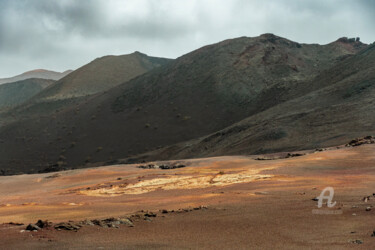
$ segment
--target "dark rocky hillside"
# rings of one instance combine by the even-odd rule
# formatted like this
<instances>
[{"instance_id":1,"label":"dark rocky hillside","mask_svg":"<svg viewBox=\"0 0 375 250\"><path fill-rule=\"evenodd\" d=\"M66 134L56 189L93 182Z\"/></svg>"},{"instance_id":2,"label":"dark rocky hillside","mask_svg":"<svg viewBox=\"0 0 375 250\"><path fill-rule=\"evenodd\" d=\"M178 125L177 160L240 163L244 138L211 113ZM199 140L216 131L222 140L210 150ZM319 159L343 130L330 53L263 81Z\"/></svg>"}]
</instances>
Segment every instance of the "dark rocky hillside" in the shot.
<instances>
[{"instance_id":1,"label":"dark rocky hillside","mask_svg":"<svg viewBox=\"0 0 375 250\"><path fill-rule=\"evenodd\" d=\"M347 59L321 74L309 83L310 89L318 89L305 95L273 107L265 111L249 117L225 129L201 138L171 146L158 151L149 153L140 157L140 159L162 159L244 154L259 154L276 152L320 148L339 145L347 143L354 138L375 135L375 46L373 45L354 56ZM317 86L325 86L319 90Z\"/></svg>"},{"instance_id":2,"label":"dark rocky hillside","mask_svg":"<svg viewBox=\"0 0 375 250\"><path fill-rule=\"evenodd\" d=\"M44 89L51 85L56 81L52 80L48 80L44 79L32 78L33 79L22 80L17 82L9 83L4 84L0 85L0 112L19 105L23 104L29 100Z\"/></svg>"},{"instance_id":3,"label":"dark rocky hillside","mask_svg":"<svg viewBox=\"0 0 375 250\"><path fill-rule=\"evenodd\" d=\"M286 138L291 135L288 131L277 130L275 117L267 114L272 107L278 110L282 103L314 93L325 87L329 88L337 76L329 74L331 68L351 60L358 51L367 48L364 44L343 38L327 45L300 44L269 34L253 38L244 37L228 40L196 50L173 61L103 93L96 94L76 105L61 110L49 116L42 116L19 122L0 128L0 138L6 146L0 149L0 169L12 165L11 171L23 171L34 172L52 165L54 169L88 166L92 163L110 161L114 159L129 157L177 143L201 137L223 129L248 117L253 124L263 131L264 136L258 139L267 145L267 138ZM179 150L163 154L168 158L174 158L186 155L193 158L203 152L186 151L184 147L177 147ZM292 116L299 105L291 106L285 103L287 109L283 109L279 115ZM243 153L251 152L252 145L243 146ZM265 117L265 122L261 124L252 117ZM327 81L315 80L326 75ZM217 155L220 150L213 150L211 155ZM259 144L258 151L262 151L262 144ZM281 146L274 150L284 150ZM225 150L219 152L227 154ZM190 142L185 145L189 147Z\"/></svg>"}]
</instances>

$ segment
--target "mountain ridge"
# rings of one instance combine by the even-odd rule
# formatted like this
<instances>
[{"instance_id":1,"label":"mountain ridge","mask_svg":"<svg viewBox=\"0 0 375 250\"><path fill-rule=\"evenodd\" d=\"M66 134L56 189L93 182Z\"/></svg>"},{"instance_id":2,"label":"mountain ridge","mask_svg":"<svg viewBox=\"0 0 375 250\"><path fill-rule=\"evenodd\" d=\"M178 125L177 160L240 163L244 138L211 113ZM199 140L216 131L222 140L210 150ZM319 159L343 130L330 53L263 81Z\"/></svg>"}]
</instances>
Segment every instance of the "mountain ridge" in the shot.
<instances>
[{"instance_id":1,"label":"mountain ridge","mask_svg":"<svg viewBox=\"0 0 375 250\"><path fill-rule=\"evenodd\" d=\"M71 70L67 70L63 72L58 72L42 69L34 69L36 70L31 70L15 76L14 77L4 78L0 78L0 84L15 82L28 79L35 78L45 79L52 80L58 80L64 77L73 71Z\"/></svg>"},{"instance_id":2,"label":"mountain ridge","mask_svg":"<svg viewBox=\"0 0 375 250\"><path fill-rule=\"evenodd\" d=\"M4 165L11 160L15 169L27 169L32 172L57 164L58 168L90 166L91 163L109 161L115 159L131 157L157 149L209 135L280 104L307 94L328 84L324 82L311 84L314 79L339 63L353 57L368 46L357 41L337 41L326 45L308 44L300 44L274 35L267 34L257 37L249 38L245 37L227 40L200 48L179 58L108 90L97 94L74 106L60 110L49 116L37 118L39 122L18 122L0 129L0 136L8 146L0 152L0 165ZM13 141L9 139L26 133L34 139L24 145L22 141ZM31 148L24 160L19 158L20 148ZM46 138L35 138L40 131L46 131ZM179 155L175 153L168 157Z\"/></svg>"}]
</instances>

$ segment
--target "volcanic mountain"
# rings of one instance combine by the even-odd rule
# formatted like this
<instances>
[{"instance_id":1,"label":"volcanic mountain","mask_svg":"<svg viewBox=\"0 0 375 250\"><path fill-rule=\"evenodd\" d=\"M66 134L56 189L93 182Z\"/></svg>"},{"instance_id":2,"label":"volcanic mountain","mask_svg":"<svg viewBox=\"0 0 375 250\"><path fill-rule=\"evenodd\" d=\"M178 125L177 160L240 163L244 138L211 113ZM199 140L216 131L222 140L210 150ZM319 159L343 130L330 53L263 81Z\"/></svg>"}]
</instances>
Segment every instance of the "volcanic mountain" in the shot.
<instances>
[{"instance_id":1,"label":"volcanic mountain","mask_svg":"<svg viewBox=\"0 0 375 250\"><path fill-rule=\"evenodd\" d=\"M95 60L81 67L42 91L36 95L22 106L17 107L7 114L2 116L3 124L10 120L9 117L16 117L22 120L26 118L44 116L55 113L63 109L74 109L80 103L92 98L93 95L100 93L129 80L150 70L169 62L171 59L153 57L137 52L128 55L114 56L106 56Z\"/></svg>"},{"instance_id":2,"label":"volcanic mountain","mask_svg":"<svg viewBox=\"0 0 375 250\"><path fill-rule=\"evenodd\" d=\"M142 159L161 159L227 155L254 154L261 154L285 151L290 151L321 148L343 144L354 138L375 134L375 100L375 45L373 44L356 55L340 62L332 68L321 73L305 86L305 90L309 90L307 94L272 107L264 111L251 116L222 130L201 138L178 144L141 156Z\"/></svg>"},{"instance_id":3,"label":"volcanic mountain","mask_svg":"<svg viewBox=\"0 0 375 250\"><path fill-rule=\"evenodd\" d=\"M244 37L228 40L199 49L109 90L94 95L74 108L65 108L51 115L14 123L0 128L0 137L6 147L0 148L0 169L11 164L12 168L5 171L24 171L33 172L45 169L59 169L84 166L90 166L90 163L128 157L173 144L208 135L237 123L247 118L261 128L265 124L259 124L252 117L266 117L268 110L276 109L266 122L270 124L263 133L268 136L258 138L263 143L267 143L268 138L287 138L290 134L278 131L272 124L276 122L273 115L292 117L300 104L298 99L310 94L315 104L328 108L316 98L321 97L314 92L330 86L333 81L350 77L348 70L342 73L345 63L358 61L356 54L368 47L359 41L343 38L327 45L301 44L270 34L252 38ZM203 153L185 150L197 144L190 141L159 152L151 157L180 158L179 151L188 152L180 155L192 157ZM255 148L250 141L240 152L246 153ZM226 154L226 151L215 150L212 154ZM275 147L275 150L284 150L289 147ZM304 131L296 130L295 133L303 135ZM296 106L289 106L294 101ZM351 69L357 67L349 64ZM336 72L337 76L329 72Z\"/></svg>"},{"instance_id":4,"label":"volcanic mountain","mask_svg":"<svg viewBox=\"0 0 375 250\"><path fill-rule=\"evenodd\" d=\"M91 95L108 90L135 77L140 75L154 68L159 67L170 61L170 59L151 57L148 56L139 52L135 52L131 54L118 56L105 56L97 59L81 67L59 81L54 85L42 92L36 98L38 102L46 100L60 100Z\"/></svg>"},{"instance_id":5,"label":"volcanic mountain","mask_svg":"<svg viewBox=\"0 0 375 250\"><path fill-rule=\"evenodd\" d=\"M64 77L70 73L72 72L72 70L68 70L61 73L59 72L52 71L41 69L37 69L35 70L29 71L13 77L0 79L0 84L15 82L32 78L37 78L54 80L58 80Z\"/></svg>"},{"instance_id":6,"label":"volcanic mountain","mask_svg":"<svg viewBox=\"0 0 375 250\"><path fill-rule=\"evenodd\" d=\"M56 81L52 80L42 79L36 78L32 78L30 79L22 80L17 82L9 83L4 84L0 85L0 112L5 109L8 109L16 106L26 102L41 91L51 85Z\"/></svg>"}]
</instances>

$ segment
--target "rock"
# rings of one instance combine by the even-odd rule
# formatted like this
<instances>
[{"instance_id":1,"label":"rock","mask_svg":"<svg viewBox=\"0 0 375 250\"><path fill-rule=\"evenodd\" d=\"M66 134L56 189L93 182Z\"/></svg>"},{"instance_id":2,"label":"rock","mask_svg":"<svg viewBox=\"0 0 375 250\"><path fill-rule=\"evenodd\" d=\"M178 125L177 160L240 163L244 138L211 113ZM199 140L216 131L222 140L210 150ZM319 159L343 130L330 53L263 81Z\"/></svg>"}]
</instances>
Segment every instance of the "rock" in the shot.
<instances>
[{"instance_id":1,"label":"rock","mask_svg":"<svg viewBox=\"0 0 375 250\"><path fill-rule=\"evenodd\" d=\"M359 239L355 240L351 240L350 242L356 244L363 244L363 241Z\"/></svg>"},{"instance_id":2,"label":"rock","mask_svg":"<svg viewBox=\"0 0 375 250\"><path fill-rule=\"evenodd\" d=\"M90 220L87 219L81 222L82 225L94 226L95 224Z\"/></svg>"},{"instance_id":3,"label":"rock","mask_svg":"<svg viewBox=\"0 0 375 250\"><path fill-rule=\"evenodd\" d=\"M151 212L147 212L143 215L146 217L156 217L157 215L155 213Z\"/></svg>"},{"instance_id":4,"label":"rock","mask_svg":"<svg viewBox=\"0 0 375 250\"><path fill-rule=\"evenodd\" d=\"M160 165L159 168L165 170L180 168L186 167L186 166L182 164L179 164L175 165Z\"/></svg>"},{"instance_id":5,"label":"rock","mask_svg":"<svg viewBox=\"0 0 375 250\"><path fill-rule=\"evenodd\" d=\"M130 227L134 227L134 225L131 220L130 220L127 218L123 218L119 219L120 223L126 225Z\"/></svg>"},{"instance_id":6,"label":"rock","mask_svg":"<svg viewBox=\"0 0 375 250\"><path fill-rule=\"evenodd\" d=\"M38 226L34 224L29 224L26 228L27 231L37 231L42 229Z\"/></svg>"},{"instance_id":7,"label":"rock","mask_svg":"<svg viewBox=\"0 0 375 250\"><path fill-rule=\"evenodd\" d=\"M150 222L152 222L152 219L148 217L145 217L144 220Z\"/></svg>"},{"instance_id":8,"label":"rock","mask_svg":"<svg viewBox=\"0 0 375 250\"><path fill-rule=\"evenodd\" d=\"M371 144L375 143L375 138L372 136L365 136L367 137L357 138L351 141L347 144L345 145L349 147L349 146L356 147L354 146L359 146L365 144Z\"/></svg>"},{"instance_id":9,"label":"rock","mask_svg":"<svg viewBox=\"0 0 375 250\"><path fill-rule=\"evenodd\" d=\"M101 227L106 228L108 227L107 223L101 220L93 220L93 222L92 220L93 224Z\"/></svg>"},{"instance_id":10,"label":"rock","mask_svg":"<svg viewBox=\"0 0 375 250\"><path fill-rule=\"evenodd\" d=\"M364 202L368 202L370 200L370 196L366 196L362 199Z\"/></svg>"},{"instance_id":11,"label":"rock","mask_svg":"<svg viewBox=\"0 0 375 250\"><path fill-rule=\"evenodd\" d=\"M72 223L73 222L63 222L58 224L57 224L53 227L57 230L63 230L74 231L78 231L81 227L81 225Z\"/></svg>"},{"instance_id":12,"label":"rock","mask_svg":"<svg viewBox=\"0 0 375 250\"><path fill-rule=\"evenodd\" d=\"M160 211L164 214L168 213L168 210L164 209Z\"/></svg>"},{"instance_id":13,"label":"rock","mask_svg":"<svg viewBox=\"0 0 375 250\"><path fill-rule=\"evenodd\" d=\"M23 223L9 222L9 225L20 226L25 225Z\"/></svg>"},{"instance_id":14,"label":"rock","mask_svg":"<svg viewBox=\"0 0 375 250\"><path fill-rule=\"evenodd\" d=\"M366 211L371 211L372 208L370 207L366 207Z\"/></svg>"},{"instance_id":15,"label":"rock","mask_svg":"<svg viewBox=\"0 0 375 250\"><path fill-rule=\"evenodd\" d=\"M375 229L371 235L371 237L375 237Z\"/></svg>"},{"instance_id":16,"label":"rock","mask_svg":"<svg viewBox=\"0 0 375 250\"><path fill-rule=\"evenodd\" d=\"M152 164L148 164L150 165L142 165L138 166L138 168L147 169L155 169L159 167L159 166Z\"/></svg>"},{"instance_id":17,"label":"rock","mask_svg":"<svg viewBox=\"0 0 375 250\"><path fill-rule=\"evenodd\" d=\"M318 201L320 200L316 197L310 200L316 201Z\"/></svg>"},{"instance_id":18,"label":"rock","mask_svg":"<svg viewBox=\"0 0 375 250\"><path fill-rule=\"evenodd\" d=\"M34 225L36 225L41 228L44 228L49 227L50 224L49 223L46 219L46 221L38 220L38 222Z\"/></svg>"}]
</instances>

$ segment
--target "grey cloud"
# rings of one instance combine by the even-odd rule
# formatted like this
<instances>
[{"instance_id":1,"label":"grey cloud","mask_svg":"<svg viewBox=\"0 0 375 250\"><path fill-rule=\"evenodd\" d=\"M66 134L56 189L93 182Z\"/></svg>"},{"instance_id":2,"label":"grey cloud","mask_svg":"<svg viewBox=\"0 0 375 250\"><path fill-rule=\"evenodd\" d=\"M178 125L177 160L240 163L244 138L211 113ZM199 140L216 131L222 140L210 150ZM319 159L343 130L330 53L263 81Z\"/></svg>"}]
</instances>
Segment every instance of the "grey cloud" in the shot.
<instances>
[{"instance_id":1,"label":"grey cloud","mask_svg":"<svg viewBox=\"0 0 375 250\"><path fill-rule=\"evenodd\" d=\"M375 38L375 31L372 26L375 20L375 2L363 0L354 1L346 0L316 0L312 1L290 0L236 0L230 1L220 0L78 0L0 0L0 77L10 76L34 68L44 68L62 71L69 68L76 68L97 57L109 54L124 54L137 50L156 56L176 57L204 45L226 39L241 36L254 36L270 32L299 42L314 43L328 43L342 36L360 36L364 42L373 42Z\"/></svg>"}]
</instances>

